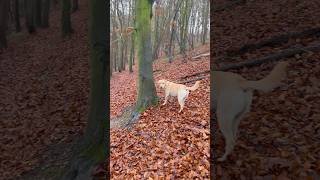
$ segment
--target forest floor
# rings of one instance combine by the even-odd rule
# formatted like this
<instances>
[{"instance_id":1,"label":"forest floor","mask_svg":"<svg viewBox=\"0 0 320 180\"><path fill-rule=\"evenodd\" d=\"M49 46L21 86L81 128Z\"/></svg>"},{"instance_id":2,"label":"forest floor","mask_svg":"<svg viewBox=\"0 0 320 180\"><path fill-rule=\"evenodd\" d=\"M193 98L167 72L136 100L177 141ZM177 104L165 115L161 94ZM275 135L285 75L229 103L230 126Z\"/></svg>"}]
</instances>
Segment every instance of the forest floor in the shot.
<instances>
[{"instance_id":1,"label":"forest floor","mask_svg":"<svg viewBox=\"0 0 320 180\"><path fill-rule=\"evenodd\" d=\"M75 138L82 134L87 120L89 85L89 67L88 26L87 1L80 1L80 10L72 14L72 25L75 32L70 39L62 39L61 35L60 20L61 13L60 9L54 9L50 16L50 27L47 29L38 28L36 33L31 35L27 33L25 29L21 33L9 35L9 46L0 57L0 141L1 145L0 149L1 159L0 179L49 179L61 173L61 169L68 161L70 154L71 143Z\"/></svg>"},{"instance_id":2,"label":"forest floor","mask_svg":"<svg viewBox=\"0 0 320 180\"><path fill-rule=\"evenodd\" d=\"M209 178L209 138L210 78L202 79L199 89L190 93L183 111L179 114L179 105L176 98L171 98L165 106L160 106L152 107L144 112L137 123L129 130L125 129L113 128L111 131L111 158L110 162L111 172L111 178L118 179L144 179L149 177L168 178L182 178L203 177ZM135 66L133 74L128 72L114 73L111 82L110 102L111 118L118 119L114 117L120 116L124 109L135 104L137 96L137 71ZM195 73L209 70L210 66L209 56L196 60L187 60L187 63L182 63L182 56L177 56L171 64L164 60L156 60L154 63L154 80L166 79L172 81L178 81L182 77ZM199 47L193 50L199 54L209 51L209 46L205 45ZM164 100L164 92L157 86L157 93L160 98L162 104ZM195 82L186 84L188 86L192 86ZM116 120L111 120L113 125Z\"/></svg>"},{"instance_id":3,"label":"forest floor","mask_svg":"<svg viewBox=\"0 0 320 180\"><path fill-rule=\"evenodd\" d=\"M281 59L289 62L288 74L283 87L269 93L255 92L250 113L241 121L239 129L239 137L234 150L227 162L215 164L217 179L320 179L320 105L320 51L311 52L307 51L293 56ZM213 57L216 66L222 63L226 64L242 62L276 53L288 48L297 47L304 47L320 43L320 30L314 35L297 38L289 38L288 42L265 46L232 56L226 52L235 51L247 44L257 43L275 36L320 27L320 22L318 18L320 14L320 2L316 0L305 1L285 0L253 0L242 3L231 8L216 12L211 20L214 31L211 44ZM271 62L250 68L244 68L232 71L238 73L251 80L261 79L270 72L276 63ZM221 156L224 151L224 139L219 131L216 137L216 145L213 149L217 156ZM232 1L226 0L214 0L213 4L219 4L221 8Z\"/></svg>"}]
</instances>

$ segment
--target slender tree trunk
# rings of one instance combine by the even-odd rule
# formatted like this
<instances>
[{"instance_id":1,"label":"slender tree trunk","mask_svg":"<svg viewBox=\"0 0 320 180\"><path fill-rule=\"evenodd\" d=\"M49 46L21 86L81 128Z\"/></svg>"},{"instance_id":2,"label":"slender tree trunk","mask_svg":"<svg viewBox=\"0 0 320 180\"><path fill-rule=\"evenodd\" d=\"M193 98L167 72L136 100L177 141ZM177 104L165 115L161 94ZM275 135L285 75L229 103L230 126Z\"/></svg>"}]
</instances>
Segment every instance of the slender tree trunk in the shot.
<instances>
[{"instance_id":1,"label":"slender tree trunk","mask_svg":"<svg viewBox=\"0 0 320 180\"><path fill-rule=\"evenodd\" d=\"M153 60L158 59L159 43L160 45L159 38L159 28L160 30L159 23L159 17L156 13L154 16L154 35L153 50Z\"/></svg>"},{"instance_id":2,"label":"slender tree trunk","mask_svg":"<svg viewBox=\"0 0 320 180\"><path fill-rule=\"evenodd\" d=\"M121 44L120 54L121 52L120 63L121 61L120 65L121 71L125 70L124 66L126 65L124 65L125 59L124 61L124 56L125 50L124 52L125 48L125 44L124 39L121 39L120 46Z\"/></svg>"},{"instance_id":3,"label":"slender tree trunk","mask_svg":"<svg viewBox=\"0 0 320 180\"><path fill-rule=\"evenodd\" d=\"M78 0L73 0L72 3L72 12L75 12L79 9Z\"/></svg>"},{"instance_id":4,"label":"slender tree trunk","mask_svg":"<svg viewBox=\"0 0 320 180\"><path fill-rule=\"evenodd\" d=\"M113 59L112 61L113 57L113 55L112 57L114 49L111 44L110 51L111 49L110 56L111 54L110 65L110 79L112 77L113 67Z\"/></svg>"},{"instance_id":5,"label":"slender tree trunk","mask_svg":"<svg viewBox=\"0 0 320 180\"><path fill-rule=\"evenodd\" d=\"M7 48L7 40L6 33L8 25L9 9L9 0L1 0L0 3L0 51L1 53L2 49Z\"/></svg>"},{"instance_id":6,"label":"slender tree trunk","mask_svg":"<svg viewBox=\"0 0 320 180\"><path fill-rule=\"evenodd\" d=\"M121 49L122 45L121 46L122 42L121 41L123 40L119 40L117 44L118 48L117 54L118 56L118 62L117 66L118 72L122 72L122 47Z\"/></svg>"},{"instance_id":7,"label":"slender tree trunk","mask_svg":"<svg viewBox=\"0 0 320 180\"><path fill-rule=\"evenodd\" d=\"M167 49L167 54L169 61L169 63L171 63L173 59L174 51L174 37L176 32L175 32L176 27L175 26L177 25L173 25L171 28L170 38L169 43L167 47L168 51ZM184 1L185 0L181 0L177 2L175 7L174 14L172 21L173 22L175 22L177 18L177 17L180 7Z\"/></svg>"},{"instance_id":8,"label":"slender tree trunk","mask_svg":"<svg viewBox=\"0 0 320 180\"><path fill-rule=\"evenodd\" d=\"M19 5L20 7L19 0L16 0L14 1L15 5L14 3L15 13L15 26L16 32L20 32L21 30L20 15L20 10Z\"/></svg>"},{"instance_id":9,"label":"slender tree trunk","mask_svg":"<svg viewBox=\"0 0 320 180\"><path fill-rule=\"evenodd\" d=\"M39 27L41 27L41 21L42 17L41 19L42 11L42 1L40 0L35 0L35 17L36 25Z\"/></svg>"},{"instance_id":10,"label":"slender tree trunk","mask_svg":"<svg viewBox=\"0 0 320 180\"><path fill-rule=\"evenodd\" d=\"M204 12L203 12L204 14L202 18L203 18L203 28L202 26L203 31L202 40L202 44L205 44L207 35L208 27L207 29L209 14L209 5L210 5L208 0L205 0Z\"/></svg>"},{"instance_id":11,"label":"slender tree trunk","mask_svg":"<svg viewBox=\"0 0 320 180\"><path fill-rule=\"evenodd\" d=\"M137 26L137 30L138 54L138 74L139 78L138 83L138 97L136 107L136 111L140 112L144 111L148 106L156 104L158 102L158 98L156 92L153 75L152 58L152 54L151 31L151 16L152 4L150 0L137 0L136 18Z\"/></svg>"},{"instance_id":12,"label":"slender tree trunk","mask_svg":"<svg viewBox=\"0 0 320 180\"><path fill-rule=\"evenodd\" d=\"M108 120L109 114L109 105L110 99L108 95L109 93L109 82L107 77L109 74L110 67L109 50L109 43L106 38L109 34L108 30L109 28L109 18L107 9L109 1L101 0L89 0L89 28L90 50L90 65L91 69L90 73L91 79L91 83L89 107L89 114L87 126L84 135L80 141L80 143L73 153L73 157L69 169L62 179L64 180L87 179L92 179L91 172L92 174L93 167L100 163L108 162L110 150L107 146L110 144L109 135L109 128L110 124Z\"/></svg>"},{"instance_id":13,"label":"slender tree trunk","mask_svg":"<svg viewBox=\"0 0 320 180\"><path fill-rule=\"evenodd\" d=\"M133 67L132 69L134 59L135 49L135 34L134 32L131 36L131 48L130 52L129 65L129 72L132 73L133 71Z\"/></svg>"},{"instance_id":14,"label":"slender tree trunk","mask_svg":"<svg viewBox=\"0 0 320 180\"><path fill-rule=\"evenodd\" d=\"M26 24L28 31L30 34L35 32L36 31L35 24L35 0L25 0L26 10Z\"/></svg>"},{"instance_id":15,"label":"slender tree trunk","mask_svg":"<svg viewBox=\"0 0 320 180\"><path fill-rule=\"evenodd\" d=\"M42 19L42 27L46 28L49 27L49 22L50 6L50 0L42 0L44 1L43 4Z\"/></svg>"},{"instance_id":16,"label":"slender tree trunk","mask_svg":"<svg viewBox=\"0 0 320 180\"><path fill-rule=\"evenodd\" d=\"M69 0L61 0L63 1L62 16L62 37L70 37L73 32L73 30L71 24L71 1Z\"/></svg>"}]
</instances>

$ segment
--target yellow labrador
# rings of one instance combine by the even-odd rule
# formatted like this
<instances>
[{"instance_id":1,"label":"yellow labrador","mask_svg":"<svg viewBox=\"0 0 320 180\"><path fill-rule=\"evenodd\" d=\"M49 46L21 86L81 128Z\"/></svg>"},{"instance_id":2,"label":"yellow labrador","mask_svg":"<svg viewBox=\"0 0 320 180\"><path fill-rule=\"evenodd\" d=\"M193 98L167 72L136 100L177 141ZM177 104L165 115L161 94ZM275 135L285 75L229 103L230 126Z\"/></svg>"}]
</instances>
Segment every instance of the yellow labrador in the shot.
<instances>
[{"instance_id":1,"label":"yellow labrador","mask_svg":"<svg viewBox=\"0 0 320 180\"><path fill-rule=\"evenodd\" d=\"M165 100L163 104L161 105L165 105L167 102L169 96L177 96L180 107L179 113L183 110L186 98L188 97L189 93L189 91L193 91L197 89L199 87L200 81L196 81L196 82L192 87L188 87L182 84L179 84L171 82L167 80L161 79L163 80L159 80L158 83L161 88L165 89Z\"/></svg>"},{"instance_id":2,"label":"yellow labrador","mask_svg":"<svg viewBox=\"0 0 320 180\"><path fill-rule=\"evenodd\" d=\"M246 113L250 111L250 107L252 100L253 90L259 90L264 92L268 92L281 85L281 81L286 75L286 70L289 62L279 62L275 67L268 76L258 81L249 81L245 79L241 76L235 73L227 72L215 71L211 74L213 78L213 93L214 103L213 107L215 107L216 111L217 120L221 131L225 139L226 144L225 151L224 155L217 160L219 161L224 161L231 152L233 150L237 136L237 132L240 121Z\"/></svg>"}]
</instances>

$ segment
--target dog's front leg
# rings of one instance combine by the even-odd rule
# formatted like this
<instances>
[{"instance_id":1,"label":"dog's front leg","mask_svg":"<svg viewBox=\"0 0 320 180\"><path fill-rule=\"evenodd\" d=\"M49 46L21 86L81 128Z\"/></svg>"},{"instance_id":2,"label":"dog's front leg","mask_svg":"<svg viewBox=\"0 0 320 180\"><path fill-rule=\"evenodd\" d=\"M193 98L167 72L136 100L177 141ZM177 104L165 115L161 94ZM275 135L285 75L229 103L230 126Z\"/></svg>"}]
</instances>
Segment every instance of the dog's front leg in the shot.
<instances>
[{"instance_id":1,"label":"dog's front leg","mask_svg":"<svg viewBox=\"0 0 320 180\"><path fill-rule=\"evenodd\" d=\"M162 106L166 104L169 96L169 92L166 91L165 94L165 100L163 104L162 105Z\"/></svg>"}]
</instances>

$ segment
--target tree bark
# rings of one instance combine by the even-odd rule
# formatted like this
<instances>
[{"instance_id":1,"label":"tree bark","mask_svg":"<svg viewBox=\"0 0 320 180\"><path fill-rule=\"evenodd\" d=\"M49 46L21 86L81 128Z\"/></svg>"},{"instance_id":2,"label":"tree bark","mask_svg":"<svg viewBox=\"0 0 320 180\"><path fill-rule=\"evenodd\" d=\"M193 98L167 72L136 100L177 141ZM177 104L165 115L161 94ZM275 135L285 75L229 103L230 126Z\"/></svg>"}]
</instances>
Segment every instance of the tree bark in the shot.
<instances>
[{"instance_id":1,"label":"tree bark","mask_svg":"<svg viewBox=\"0 0 320 180\"><path fill-rule=\"evenodd\" d=\"M138 93L138 97L136 107L136 111L141 112L145 110L149 106L158 103L158 98L156 92L153 75L153 71L152 62L153 64L152 55L151 32L151 18L150 16L152 8L152 2L149 0L137 0L136 17L137 32L138 52L138 88L139 86Z\"/></svg>"},{"instance_id":2,"label":"tree bark","mask_svg":"<svg viewBox=\"0 0 320 180\"><path fill-rule=\"evenodd\" d=\"M109 21L107 9L109 1L101 0L89 0L89 28L90 50L91 84L89 107L89 114L87 126L84 135L80 141L80 145L76 148L73 155L73 159L68 170L64 175L62 179L64 180L87 179L92 179L91 174L93 167L100 163L108 162L108 156L110 152L109 146L110 142L109 137L109 128L110 124L108 118L110 115L109 108L109 82L107 77L110 72L110 60L108 56L109 52L109 43L107 40L109 25Z\"/></svg>"},{"instance_id":3,"label":"tree bark","mask_svg":"<svg viewBox=\"0 0 320 180\"><path fill-rule=\"evenodd\" d=\"M73 30L71 24L71 1L69 0L63 0L62 3L63 3L62 6L63 6L62 11L62 37L70 37L73 32Z\"/></svg>"}]
</instances>

